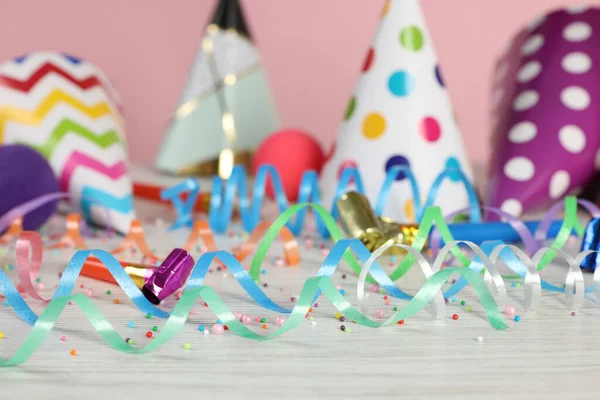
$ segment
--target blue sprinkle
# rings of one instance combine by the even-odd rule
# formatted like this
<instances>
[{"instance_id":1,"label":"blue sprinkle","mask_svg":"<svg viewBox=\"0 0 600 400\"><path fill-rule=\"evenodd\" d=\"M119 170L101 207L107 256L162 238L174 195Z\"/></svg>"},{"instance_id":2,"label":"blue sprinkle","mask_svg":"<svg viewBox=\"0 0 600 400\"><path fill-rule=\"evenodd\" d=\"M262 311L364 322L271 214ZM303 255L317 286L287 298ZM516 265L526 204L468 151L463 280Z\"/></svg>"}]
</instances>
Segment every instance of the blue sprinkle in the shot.
<instances>
[{"instance_id":1,"label":"blue sprinkle","mask_svg":"<svg viewBox=\"0 0 600 400\"><path fill-rule=\"evenodd\" d=\"M261 274L264 274L262 275L266 274L267 271L264 269L262 269L261 272Z\"/></svg>"},{"instance_id":2,"label":"blue sprinkle","mask_svg":"<svg viewBox=\"0 0 600 400\"><path fill-rule=\"evenodd\" d=\"M396 256L392 256L391 258L391 262L394 263L398 260L397 259Z\"/></svg>"},{"instance_id":3,"label":"blue sprinkle","mask_svg":"<svg viewBox=\"0 0 600 400\"><path fill-rule=\"evenodd\" d=\"M519 317L521 316L515 316L514 319L515 322L519 322L521 318Z\"/></svg>"},{"instance_id":4,"label":"blue sprinkle","mask_svg":"<svg viewBox=\"0 0 600 400\"><path fill-rule=\"evenodd\" d=\"M342 295L345 295L345 290L343 289L341 289L340 292Z\"/></svg>"},{"instance_id":5,"label":"blue sprinkle","mask_svg":"<svg viewBox=\"0 0 600 400\"><path fill-rule=\"evenodd\" d=\"M204 331L204 326L203 325L199 325L198 327L198 331L202 331L200 332Z\"/></svg>"},{"instance_id":6,"label":"blue sprinkle","mask_svg":"<svg viewBox=\"0 0 600 400\"><path fill-rule=\"evenodd\" d=\"M9 264L8 268L10 269L8 270L13 270L14 269L14 265L13 264Z\"/></svg>"},{"instance_id":7,"label":"blue sprinkle","mask_svg":"<svg viewBox=\"0 0 600 400\"><path fill-rule=\"evenodd\" d=\"M452 302L456 302L456 297L454 296L452 296L451 299Z\"/></svg>"},{"instance_id":8,"label":"blue sprinkle","mask_svg":"<svg viewBox=\"0 0 600 400\"><path fill-rule=\"evenodd\" d=\"M216 323L219 324L223 324L221 320L219 319L217 319Z\"/></svg>"},{"instance_id":9,"label":"blue sprinkle","mask_svg":"<svg viewBox=\"0 0 600 400\"><path fill-rule=\"evenodd\" d=\"M7 301L6 299L3 303L3 306L8 307L9 305L8 299Z\"/></svg>"},{"instance_id":10,"label":"blue sprinkle","mask_svg":"<svg viewBox=\"0 0 600 400\"><path fill-rule=\"evenodd\" d=\"M130 328L134 328L135 326L134 322L132 321L131 320L128 324L129 329Z\"/></svg>"},{"instance_id":11,"label":"blue sprinkle","mask_svg":"<svg viewBox=\"0 0 600 400\"><path fill-rule=\"evenodd\" d=\"M516 283L514 281L511 285L512 287L516 287Z\"/></svg>"}]
</instances>

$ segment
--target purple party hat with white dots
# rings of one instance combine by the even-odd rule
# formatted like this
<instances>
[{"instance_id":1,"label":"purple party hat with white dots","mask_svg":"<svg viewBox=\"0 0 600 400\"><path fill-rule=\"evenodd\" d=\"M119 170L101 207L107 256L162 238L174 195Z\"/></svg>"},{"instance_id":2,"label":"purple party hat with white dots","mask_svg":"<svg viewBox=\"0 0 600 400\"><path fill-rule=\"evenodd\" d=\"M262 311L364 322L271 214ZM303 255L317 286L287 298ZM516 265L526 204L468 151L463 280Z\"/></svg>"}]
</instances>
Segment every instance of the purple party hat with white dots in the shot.
<instances>
[{"instance_id":1,"label":"purple party hat with white dots","mask_svg":"<svg viewBox=\"0 0 600 400\"><path fill-rule=\"evenodd\" d=\"M459 165L468 178L472 180L472 173L465 153L463 141L455 119L451 103L441 74L436 55L421 9L419 0L389 0L384 8L379 25L371 46L367 52L356 87L349 101L343 122L322 173L321 182L325 204L332 204L340 173L346 167L355 167L360 171L367 196L373 205L389 169L395 166L409 166L416 177L423 201L437 176L449 165ZM383 215L402 222L414 220L414 204L413 193L405 173L399 173L393 186ZM467 196L463 184L451 179L442 183L436 202L446 214L468 206Z\"/></svg>"},{"instance_id":2,"label":"purple party hat with white dots","mask_svg":"<svg viewBox=\"0 0 600 400\"><path fill-rule=\"evenodd\" d=\"M594 175L600 165L600 37L600 8L577 6L553 12L537 19L513 39L504 55L498 60L494 80L492 127L493 125L493 154L489 170L489 180L486 202L516 216L555 202L567 195L577 193Z\"/></svg>"}]
</instances>

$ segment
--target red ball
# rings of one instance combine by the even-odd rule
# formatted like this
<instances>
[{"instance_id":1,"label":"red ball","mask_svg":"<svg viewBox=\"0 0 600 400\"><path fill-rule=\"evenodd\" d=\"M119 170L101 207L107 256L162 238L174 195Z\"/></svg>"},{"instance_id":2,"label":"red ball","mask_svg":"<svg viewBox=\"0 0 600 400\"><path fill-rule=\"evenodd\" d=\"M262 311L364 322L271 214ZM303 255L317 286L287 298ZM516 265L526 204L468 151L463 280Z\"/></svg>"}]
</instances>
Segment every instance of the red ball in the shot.
<instances>
[{"instance_id":1,"label":"red ball","mask_svg":"<svg viewBox=\"0 0 600 400\"><path fill-rule=\"evenodd\" d=\"M259 146L253 158L253 174L256 175L258 169L261 165L268 164L274 165L278 172L287 198L291 201L297 201L299 187L303 173L307 170L314 170L320 172L325 160L325 158L322 148L316 140L306 132L298 129L283 129L273 133L264 140ZM270 181L267 186L267 195L273 197L274 192Z\"/></svg>"}]
</instances>

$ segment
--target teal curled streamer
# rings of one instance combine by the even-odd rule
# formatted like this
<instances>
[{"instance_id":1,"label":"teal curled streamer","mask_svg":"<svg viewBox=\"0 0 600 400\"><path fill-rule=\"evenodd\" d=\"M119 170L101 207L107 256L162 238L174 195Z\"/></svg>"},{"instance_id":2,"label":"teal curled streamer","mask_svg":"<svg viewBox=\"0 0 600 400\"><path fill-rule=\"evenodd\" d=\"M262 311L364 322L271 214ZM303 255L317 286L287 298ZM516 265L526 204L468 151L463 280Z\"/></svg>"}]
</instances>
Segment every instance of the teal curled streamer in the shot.
<instances>
[{"instance_id":1,"label":"teal curled streamer","mask_svg":"<svg viewBox=\"0 0 600 400\"><path fill-rule=\"evenodd\" d=\"M580 237L583 233L583 228L577 219L577 205L583 206L593 217L600 217L600 209L591 202L573 197L567 197L563 202L559 202L552 206L542 219L540 227L536 233L536 240L530 243L533 238L526 238L529 233L526 229L518 228L513 222L522 222L501 212L501 216L515 220L511 222L515 230L519 230L530 256L534 255L542 246L545 236L545 230L564 203L565 218L560 231L552 246L559 249L564 245L573 231ZM511 271L515 273L518 278L525 279L528 271L524 264L515 254L513 250L507 247L500 252L499 257ZM466 280L459 278L443 295L447 298L454 296L469 285ZM481 248L488 258L495 249L505 243L499 240L483 242ZM565 288L553 285L542 279L540 283L543 290L561 293L565 293ZM469 266L473 271L479 273L485 270L483 263L479 257L475 257ZM595 293L598 289L595 283L584 289L585 294ZM535 267L542 270L551 259L546 257Z\"/></svg>"},{"instance_id":2,"label":"teal curled streamer","mask_svg":"<svg viewBox=\"0 0 600 400\"><path fill-rule=\"evenodd\" d=\"M338 241L317 276L306 281L297 305L291 310L284 309L270 300L255 283L234 256L224 251L207 253L200 258L195 266L191 277L181 298L171 313L159 309L147 301L116 259L103 250L78 250L68 263L54 296L42 314L38 318L24 301L4 272L0 270L0 289L18 313L33 314L33 328L25 343L8 362L0 361L0 366L14 365L25 361L43 341L50 331L68 301L72 300L79 305L94 327L107 342L117 350L132 353L149 351L171 339L185 322L195 301L200 296L229 328L244 337L255 340L262 340L276 337L301 323L306 312L314 300L322 293L345 315L359 324L372 327L383 326L411 316L426 306L452 274L457 273L471 283L484 308L492 326L500 330L506 326L491 293L479 276L468 268L447 268L432 275L407 305L383 323L374 322L356 310L335 287L330 278L342 258L348 258L347 250L352 249L362 261L369 261L372 256L358 239L344 239ZM135 305L142 311L168 319L166 326L152 344L139 350L127 346L91 300L81 295L70 295L80 271L88 256L95 256L104 264ZM265 308L275 311L290 314L286 323L274 333L265 337L251 331L237 320L213 289L203 285L208 266L217 258L228 268L256 302ZM296 211L309 205L297 205L284 212L270 228L258 249L251 270L264 259L268 245L275 237L278 231ZM393 283L383 270L373 260L370 273L385 288L393 291ZM312 205L315 210L336 236L341 234L334 229L335 220L320 206Z\"/></svg>"},{"instance_id":3,"label":"teal curled streamer","mask_svg":"<svg viewBox=\"0 0 600 400\"><path fill-rule=\"evenodd\" d=\"M481 278L469 269L460 267L444 269L431 276L410 302L382 323L376 322L363 315L351 305L337 289L330 278L324 276L309 278L305 283L295 306L285 323L270 335L263 336L254 332L237 320L232 312L214 290L207 286L186 289L175 306L165 325L149 344L139 350L126 343L100 311L92 300L80 294L54 298L42 313L23 344L9 360L0 360L0 367L14 366L25 362L44 341L69 301L79 306L88 320L105 341L115 350L131 354L139 354L155 350L172 339L180 331L187 319L194 305L200 297L216 315L232 331L245 338L252 340L265 340L272 339L285 333L301 324L318 291L322 292L334 306L348 319L366 327L378 327L390 325L414 315L424 308L439 291L449 277L456 273L464 277L473 284L477 294L482 302L489 321L494 328L503 330L507 327L497 307L492 295Z\"/></svg>"},{"instance_id":4,"label":"teal curled streamer","mask_svg":"<svg viewBox=\"0 0 600 400\"><path fill-rule=\"evenodd\" d=\"M269 246L275 239L279 231L292 216L298 212L312 206L338 240L327 256L317 275L331 277L343 259L351 256L347 250L352 250L360 261L365 263L372 255L359 239L341 239L339 231L335 230L336 223L326 210L317 205L301 204L293 206L287 210L272 224L259 245L250 270L255 270L263 262ZM75 253L66 267L52 299L71 295L86 259L91 256L98 258L108 269L117 283L140 311L161 318L168 318L170 313L158 308L147 300L122 267L108 252L101 250L82 250ZM280 313L288 313L292 310L281 307L269 298L237 259L229 253L224 251L206 252L200 257L194 267L187 285L188 289L202 286L207 273L215 259L221 261L228 269L236 280L254 301L263 308ZM38 318L3 271L0 271L0 290L17 315L32 326ZM411 296L399 289L379 265L374 264L370 275L379 285L391 295L406 300L412 300Z\"/></svg>"},{"instance_id":5,"label":"teal curled streamer","mask_svg":"<svg viewBox=\"0 0 600 400\"><path fill-rule=\"evenodd\" d=\"M289 208L289 202L286 196L279 175L273 165L263 165L258 170L252 188L251 201L248 195L248 184L245 169L241 166L235 166L229 179L225 182L218 176L214 177L210 204L209 221L211 227L215 232L224 233L231 223L236 194L239 198L239 207L242 224L246 232L251 232L261 220L261 213L267 181L271 180L275 194L275 200L281 213ZM463 184L468 195L470 219L474 222L481 221L480 205L474 188L459 167L447 167L435 180L429 192L425 203L421 204L419 186L410 168L405 166L395 166L388 171L375 203L375 212L379 217L383 213L393 185L398 174L404 174L410 183L417 221L421 220L424 210L435 203L441 184L447 179ZM365 193L364 187L360 173L356 168L345 168L340 177L329 213L337 220L339 213L336 203L340 196L346 192L349 185L353 181L357 192ZM317 172L307 170L302 177L299 190L298 203L307 203L320 204L321 200ZM300 210L293 221L288 221L286 225L294 235L300 235L305 222L306 210ZM317 230L323 238L330 238L329 233L320 217L316 215Z\"/></svg>"}]
</instances>

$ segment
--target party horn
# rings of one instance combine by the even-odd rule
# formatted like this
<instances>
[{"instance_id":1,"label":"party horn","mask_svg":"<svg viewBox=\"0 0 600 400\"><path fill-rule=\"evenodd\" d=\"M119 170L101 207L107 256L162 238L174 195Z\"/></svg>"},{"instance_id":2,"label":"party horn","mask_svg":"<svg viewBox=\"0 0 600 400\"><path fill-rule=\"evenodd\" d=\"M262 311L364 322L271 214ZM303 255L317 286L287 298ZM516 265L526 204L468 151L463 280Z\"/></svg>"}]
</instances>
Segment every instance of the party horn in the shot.
<instances>
[{"instance_id":1,"label":"party horn","mask_svg":"<svg viewBox=\"0 0 600 400\"><path fill-rule=\"evenodd\" d=\"M134 283L138 288L142 289L147 280L148 280L159 267L143 264L129 263L121 261L120 262L125 271L130 277ZM81 275L98 280L114 284L118 284L112 275L100 260L93 258L88 258L81 271Z\"/></svg>"},{"instance_id":2,"label":"party horn","mask_svg":"<svg viewBox=\"0 0 600 400\"><path fill-rule=\"evenodd\" d=\"M194 266L194 260L188 252L182 249L177 248L170 253L160 266L145 283L142 289L144 295L152 304L158 304L183 286L189 277Z\"/></svg>"}]
</instances>

